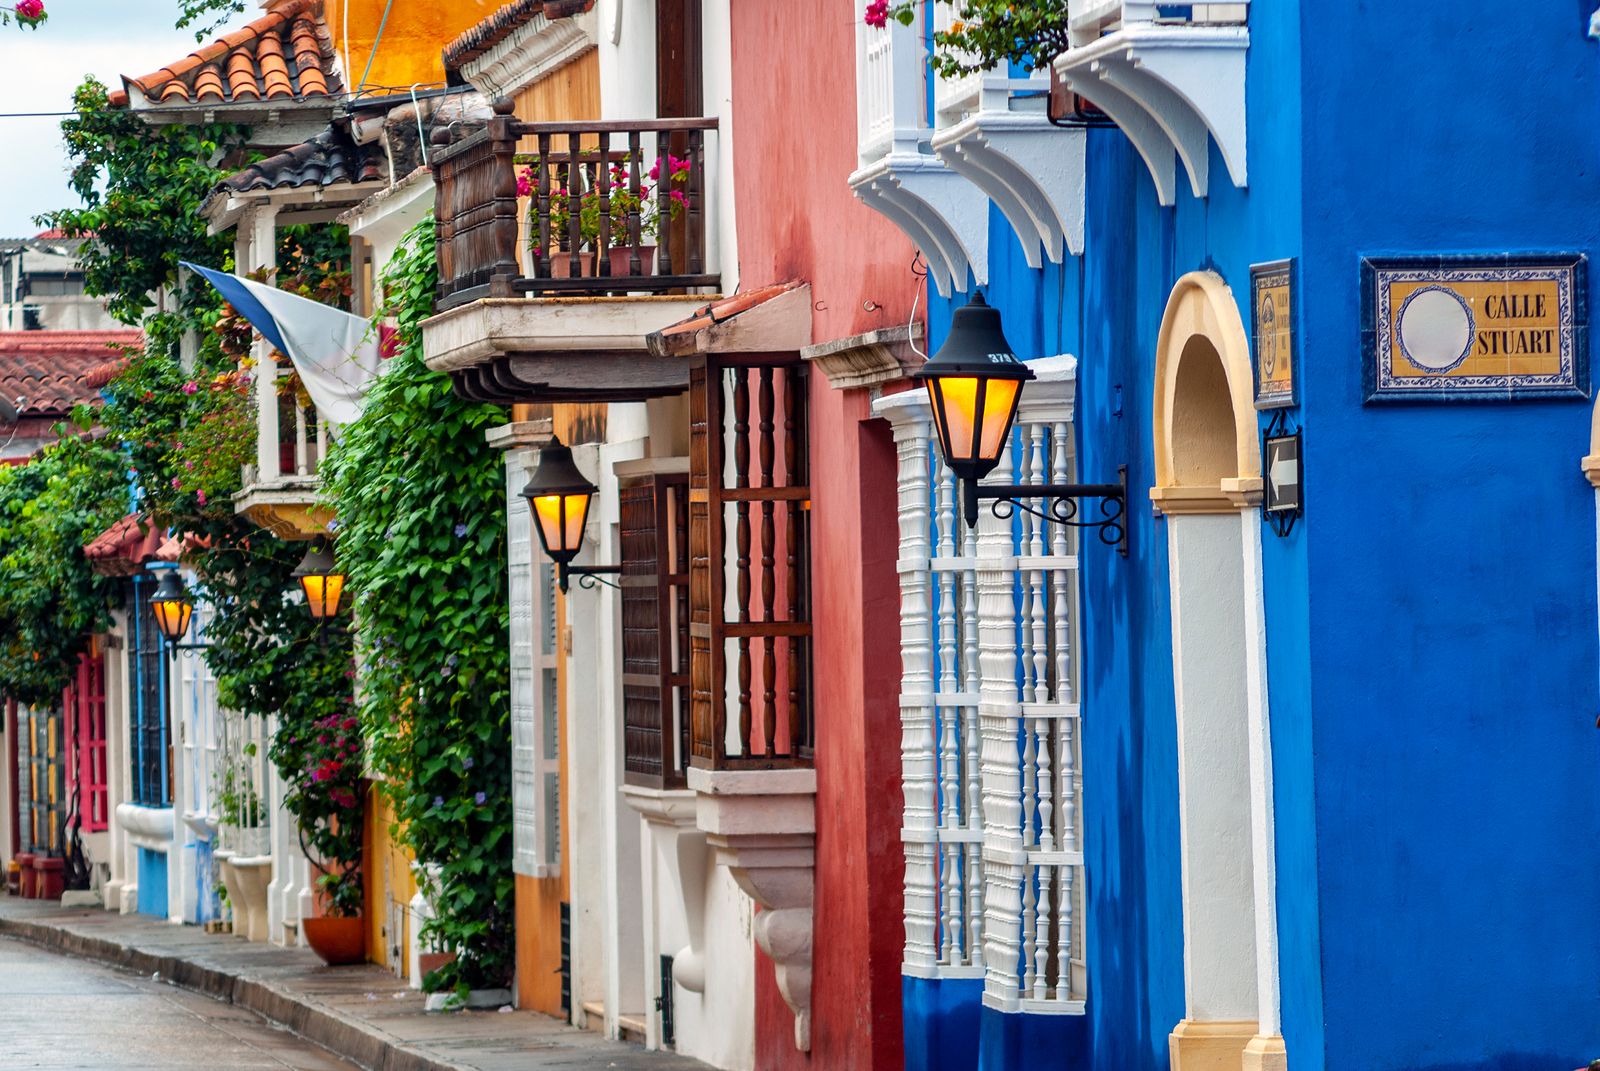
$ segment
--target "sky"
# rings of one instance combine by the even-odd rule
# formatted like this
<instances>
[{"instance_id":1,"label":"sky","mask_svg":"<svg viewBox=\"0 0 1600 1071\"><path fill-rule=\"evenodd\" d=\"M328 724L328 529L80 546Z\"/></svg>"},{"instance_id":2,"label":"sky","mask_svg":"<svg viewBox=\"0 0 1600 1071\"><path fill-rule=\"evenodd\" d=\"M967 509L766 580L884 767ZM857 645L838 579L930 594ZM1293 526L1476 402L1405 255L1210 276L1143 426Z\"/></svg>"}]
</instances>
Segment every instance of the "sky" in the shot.
<instances>
[{"instance_id":1,"label":"sky","mask_svg":"<svg viewBox=\"0 0 1600 1071\"><path fill-rule=\"evenodd\" d=\"M55 112L70 109L72 92L86 74L93 74L111 88L120 88L122 74L137 76L156 70L196 48L193 31L174 29L177 0L45 0L49 19L38 31L22 31L14 24L0 28L0 112ZM42 212L79 204L67 185L68 166L59 134L60 117L18 118L0 116L0 237L21 237L40 231L32 218ZM238 23L260 13L252 0Z\"/></svg>"}]
</instances>

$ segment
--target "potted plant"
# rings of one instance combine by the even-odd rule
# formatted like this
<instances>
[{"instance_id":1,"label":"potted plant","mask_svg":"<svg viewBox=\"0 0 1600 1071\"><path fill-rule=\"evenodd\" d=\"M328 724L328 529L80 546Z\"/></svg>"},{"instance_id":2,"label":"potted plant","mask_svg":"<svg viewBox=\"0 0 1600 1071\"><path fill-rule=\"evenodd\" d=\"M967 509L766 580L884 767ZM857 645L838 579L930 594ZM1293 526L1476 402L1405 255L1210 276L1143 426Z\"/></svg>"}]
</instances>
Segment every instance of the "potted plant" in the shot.
<instances>
[{"instance_id":1,"label":"potted plant","mask_svg":"<svg viewBox=\"0 0 1600 1071\"><path fill-rule=\"evenodd\" d=\"M592 276L600 235L605 229L609 274L613 277L654 275L655 250L662 223L661 192L665 186L668 221L680 218L688 203L687 190L693 161L670 154L654 162L636 191L632 187L630 158L625 156L609 161L604 220L598 181L579 166L575 178L584 185L584 191L577 197L580 275ZM566 278L571 273L571 227L573 198L570 193L573 169L552 172L552 183L561 182L552 189L548 217L551 243L550 278ZM537 157L518 174L518 195L531 197L538 191ZM536 263L542 252L537 201L529 206L529 246ZM634 251L631 218L638 214L639 270L633 271Z\"/></svg>"},{"instance_id":2,"label":"potted plant","mask_svg":"<svg viewBox=\"0 0 1600 1071\"><path fill-rule=\"evenodd\" d=\"M308 945L330 966L364 962L366 925L362 916L362 803L364 792L361 734L347 690L341 695L338 684L330 679L327 704L295 716L285 711L273 743L272 758L286 781L285 807L295 818L300 845L316 866L317 916L301 919L301 931Z\"/></svg>"}]
</instances>

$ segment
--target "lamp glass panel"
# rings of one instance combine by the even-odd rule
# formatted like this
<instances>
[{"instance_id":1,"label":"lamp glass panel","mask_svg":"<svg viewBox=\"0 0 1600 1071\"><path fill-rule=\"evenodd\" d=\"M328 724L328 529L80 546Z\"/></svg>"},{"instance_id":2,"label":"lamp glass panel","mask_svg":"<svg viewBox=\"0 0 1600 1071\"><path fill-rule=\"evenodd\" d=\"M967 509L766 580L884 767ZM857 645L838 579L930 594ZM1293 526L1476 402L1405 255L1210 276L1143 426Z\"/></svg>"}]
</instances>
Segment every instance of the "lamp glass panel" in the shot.
<instances>
[{"instance_id":1,"label":"lamp glass panel","mask_svg":"<svg viewBox=\"0 0 1600 1071\"><path fill-rule=\"evenodd\" d=\"M576 493L543 495L532 498L532 507L542 540L549 555L560 560L559 556L571 557L581 546L591 495L585 491Z\"/></svg>"},{"instance_id":2,"label":"lamp glass panel","mask_svg":"<svg viewBox=\"0 0 1600 1071\"><path fill-rule=\"evenodd\" d=\"M927 380L930 401L947 462L954 464L973 459L974 429L979 382L975 377L941 376Z\"/></svg>"},{"instance_id":3,"label":"lamp glass panel","mask_svg":"<svg viewBox=\"0 0 1600 1071\"><path fill-rule=\"evenodd\" d=\"M175 641L186 635L193 607L190 603L174 599L152 600L151 605L159 629L167 639Z\"/></svg>"},{"instance_id":4,"label":"lamp glass panel","mask_svg":"<svg viewBox=\"0 0 1600 1071\"><path fill-rule=\"evenodd\" d=\"M1022 381L1015 379L990 379L985 381L981 423L981 442L977 453L980 458L993 460L998 458L1005 445L1005 436L1011 424L1013 414L1018 401Z\"/></svg>"},{"instance_id":5,"label":"lamp glass panel","mask_svg":"<svg viewBox=\"0 0 1600 1071\"><path fill-rule=\"evenodd\" d=\"M338 573L330 574L311 574L300 577L300 582L313 618L320 619L337 616L338 608L345 579L345 575Z\"/></svg>"}]
</instances>

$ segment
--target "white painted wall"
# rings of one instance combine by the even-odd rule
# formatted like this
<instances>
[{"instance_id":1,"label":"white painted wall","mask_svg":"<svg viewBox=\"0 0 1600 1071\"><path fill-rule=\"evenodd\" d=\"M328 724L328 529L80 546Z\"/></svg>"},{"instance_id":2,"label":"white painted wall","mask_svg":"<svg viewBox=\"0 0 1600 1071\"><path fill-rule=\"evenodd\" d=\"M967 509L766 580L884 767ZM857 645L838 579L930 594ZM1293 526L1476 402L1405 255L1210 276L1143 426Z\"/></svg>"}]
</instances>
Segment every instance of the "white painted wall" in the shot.
<instances>
[{"instance_id":1,"label":"white painted wall","mask_svg":"<svg viewBox=\"0 0 1600 1071\"><path fill-rule=\"evenodd\" d=\"M1244 555L1238 514L1173 515L1167 518L1173 631L1173 655L1179 753L1179 780L1187 1019L1194 1021L1253 1021L1258 1015L1254 868L1252 864L1250 746L1247 711L1250 689L1242 649L1246 636Z\"/></svg>"}]
</instances>

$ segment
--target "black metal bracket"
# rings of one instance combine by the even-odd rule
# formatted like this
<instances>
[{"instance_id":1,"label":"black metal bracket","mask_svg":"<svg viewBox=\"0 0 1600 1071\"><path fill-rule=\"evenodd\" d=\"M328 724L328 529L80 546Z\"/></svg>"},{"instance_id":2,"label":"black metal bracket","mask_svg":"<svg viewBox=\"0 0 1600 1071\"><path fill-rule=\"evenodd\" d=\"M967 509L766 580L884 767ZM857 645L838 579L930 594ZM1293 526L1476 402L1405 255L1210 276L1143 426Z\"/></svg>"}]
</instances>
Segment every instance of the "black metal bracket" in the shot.
<instances>
[{"instance_id":1,"label":"black metal bracket","mask_svg":"<svg viewBox=\"0 0 1600 1071\"><path fill-rule=\"evenodd\" d=\"M563 563L559 568L558 579L560 590L564 593L569 592L569 581L571 577L577 576L580 588L587 590L593 590L602 585L616 589L620 588L619 584L602 578L609 576L621 576L622 566L575 566Z\"/></svg>"},{"instance_id":2,"label":"black metal bracket","mask_svg":"<svg viewBox=\"0 0 1600 1071\"><path fill-rule=\"evenodd\" d=\"M1128 528L1126 518L1127 490L1127 468L1119 465L1119 482L1114 484L982 484L968 480L962 480L964 513L968 527L977 527L980 501L990 501L992 513L998 518L1010 519L1018 508L1048 523L1078 528L1095 528L1102 543L1116 548L1123 557L1128 556ZM1082 517L1079 499L1099 499L1099 517ZM1042 501L1044 506L1029 505L1028 501Z\"/></svg>"}]
</instances>

